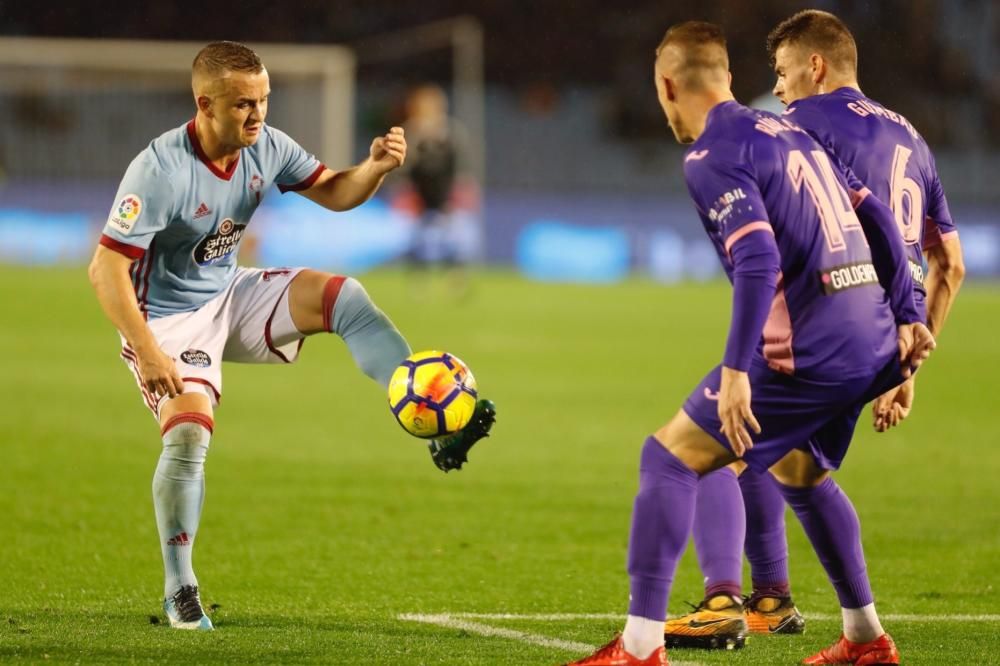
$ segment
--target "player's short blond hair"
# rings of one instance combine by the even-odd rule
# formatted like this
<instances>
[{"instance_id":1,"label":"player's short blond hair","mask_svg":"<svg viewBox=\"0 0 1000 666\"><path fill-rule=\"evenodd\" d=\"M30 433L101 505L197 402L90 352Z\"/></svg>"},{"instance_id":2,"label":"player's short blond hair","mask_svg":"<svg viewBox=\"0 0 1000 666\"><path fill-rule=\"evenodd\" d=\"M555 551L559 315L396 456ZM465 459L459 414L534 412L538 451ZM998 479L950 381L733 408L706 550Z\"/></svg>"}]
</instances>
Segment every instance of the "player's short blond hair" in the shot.
<instances>
[{"instance_id":1,"label":"player's short blond hair","mask_svg":"<svg viewBox=\"0 0 1000 666\"><path fill-rule=\"evenodd\" d=\"M221 75L225 72L230 71L256 73L263 71L264 66L259 56L250 48L242 44L231 41L217 41L207 45L199 51L194 60L192 66L192 74L204 74L212 77Z\"/></svg>"},{"instance_id":2,"label":"player's short blond hair","mask_svg":"<svg viewBox=\"0 0 1000 666\"><path fill-rule=\"evenodd\" d=\"M699 21L689 21L672 26L668 29L656 50L658 58L667 47L674 47L680 58L675 68L675 74L686 89L696 90L702 88L708 79L713 78L728 83L729 62L726 39L722 28L715 24Z\"/></svg>"},{"instance_id":3,"label":"player's short blond hair","mask_svg":"<svg viewBox=\"0 0 1000 666\"><path fill-rule=\"evenodd\" d=\"M856 74L858 63L857 46L852 34L845 24L836 15L820 10L803 10L782 21L768 35L766 45L770 60L773 66L777 49L783 45L798 45L817 53L827 60L834 69L849 73Z\"/></svg>"}]
</instances>

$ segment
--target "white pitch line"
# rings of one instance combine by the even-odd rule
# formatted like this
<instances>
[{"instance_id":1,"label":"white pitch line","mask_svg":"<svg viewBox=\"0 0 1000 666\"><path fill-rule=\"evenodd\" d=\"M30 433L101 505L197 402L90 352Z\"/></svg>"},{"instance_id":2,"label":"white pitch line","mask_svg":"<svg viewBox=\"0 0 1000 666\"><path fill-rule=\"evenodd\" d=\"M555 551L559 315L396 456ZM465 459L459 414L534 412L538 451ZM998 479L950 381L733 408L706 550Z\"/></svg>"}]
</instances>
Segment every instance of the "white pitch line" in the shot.
<instances>
[{"instance_id":1,"label":"white pitch line","mask_svg":"<svg viewBox=\"0 0 1000 666\"><path fill-rule=\"evenodd\" d=\"M459 629L485 636L494 636L506 638L545 647L556 648L574 652L588 653L594 650L595 646L588 644L551 638L544 636L472 622L445 614L434 615L416 614L402 614L398 619L436 625L455 629Z\"/></svg>"},{"instance_id":2,"label":"white pitch line","mask_svg":"<svg viewBox=\"0 0 1000 666\"><path fill-rule=\"evenodd\" d=\"M620 620L624 618L623 613L562 613L540 614L488 613L475 613L458 612L445 614L400 614L397 619L435 625L452 629L457 629L488 637L499 637L545 647L586 654L593 651L596 646L584 643L569 641L472 621L477 620L501 620L553 622L581 620ZM913 614L884 614L879 618L888 622L946 622L951 621L1000 622L1000 615L992 614L921 615ZM805 614L807 619L832 621L841 619L839 615L818 613ZM696 662L680 662L672 659L673 666L702 666Z\"/></svg>"},{"instance_id":3,"label":"white pitch line","mask_svg":"<svg viewBox=\"0 0 1000 666\"><path fill-rule=\"evenodd\" d=\"M619 613L562 613L540 614L492 613L457 612L448 614L452 617L461 618L491 620L516 620L550 622L556 622L582 620L620 620L624 622L626 616L625 612Z\"/></svg>"},{"instance_id":4,"label":"white pitch line","mask_svg":"<svg viewBox=\"0 0 1000 666\"><path fill-rule=\"evenodd\" d=\"M996 614L946 614L930 615L908 614L879 614L879 619L891 622L946 622L950 621L981 622L1000 622L1000 615ZM842 618L838 615L828 615L822 616L818 615L806 614L807 618L838 620Z\"/></svg>"},{"instance_id":5,"label":"white pitch line","mask_svg":"<svg viewBox=\"0 0 1000 666\"><path fill-rule=\"evenodd\" d=\"M489 637L500 637L545 647L554 648L585 654L593 651L598 647L589 644L552 638L545 636L483 624L459 618L471 614L400 614L397 619L430 624L453 629L458 629ZM697 662L671 660L672 666L703 666ZM495 619L531 619L524 616L511 615L507 617ZM569 615L568 618L579 618L579 616ZM620 615L614 615L609 617L620 617Z\"/></svg>"},{"instance_id":6,"label":"white pitch line","mask_svg":"<svg viewBox=\"0 0 1000 666\"><path fill-rule=\"evenodd\" d=\"M452 617L474 619L505 620L546 621L600 620L624 620L626 616L624 613L582 613L574 614L564 613L542 614L487 613L471 613L459 612L448 614Z\"/></svg>"},{"instance_id":7,"label":"white pitch line","mask_svg":"<svg viewBox=\"0 0 1000 666\"><path fill-rule=\"evenodd\" d=\"M459 612L448 614L453 618L459 618L489 620L515 620L551 622L582 620L625 620L625 613L583 613L575 614L563 613L541 614L485 613L469 613ZM931 615L909 614L879 614L880 619L891 622L943 622L954 621L977 622L1000 622L1000 614L957 614L949 615L941 614ZM833 621L842 619L840 615L819 613L806 613L805 618L820 621Z\"/></svg>"}]
</instances>

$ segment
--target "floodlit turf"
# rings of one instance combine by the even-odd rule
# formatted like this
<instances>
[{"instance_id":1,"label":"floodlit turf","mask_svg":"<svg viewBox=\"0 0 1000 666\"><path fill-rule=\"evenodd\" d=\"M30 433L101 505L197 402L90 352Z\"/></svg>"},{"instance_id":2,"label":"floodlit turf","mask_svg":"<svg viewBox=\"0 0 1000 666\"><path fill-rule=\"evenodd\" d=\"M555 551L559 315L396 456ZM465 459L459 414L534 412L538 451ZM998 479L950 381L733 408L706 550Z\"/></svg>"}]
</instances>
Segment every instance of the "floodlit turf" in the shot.
<instances>
[{"instance_id":1,"label":"floodlit turf","mask_svg":"<svg viewBox=\"0 0 1000 666\"><path fill-rule=\"evenodd\" d=\"M294 367L226 366L224 396L208 461L208 496L194 561L218 631L205 636L169 630L160 614L161 570L150 496L151 475L160 449L158 431L117 353L115 333L99 312L82 268L37 270L0 267L0 391L0 660L101 662L415 664L555 664L580 654L525 642L525 634L571 643L601 644L622 624L615 619L476 619L480 625L522 633L488 637L466 629L398 619L401 614L604 614L624 611L627 593L624 559L639 449L645 436L672 415L690 389L721 355L728 314L728 288L722 284L665 287L638 280L615 286L557 286L529 283L506 273L482 273L469 300L454 302L443 283L425 284L394 271L365 277L369 290L418 349L441 348L463 357L500 411L494 437L474 449L467 469L446 475L434 468L422 443L405 435L391 417L380 389L356 371L342 343L332 338L309 340ZM856 502L880 611L911 616L1000 614L996 572L1000 557L1000 440L996 426L1000 288L972 283L963 290L937 353L918 384L916 410L903 429L879 436L863 421L839 481ZM886 620L909 664L1000 664L1000 623L994 619ZM804 637L755 639L740 653L672 651L672 660L710 664L791 664L837 638L838 625L831 619L810 621ZM802 610L832 619L838 613L835 597L794 519L789 517L793 591ZM670 611L700 598L700 579L689 552L678 572Z\"/></svg>"}]
</instances>

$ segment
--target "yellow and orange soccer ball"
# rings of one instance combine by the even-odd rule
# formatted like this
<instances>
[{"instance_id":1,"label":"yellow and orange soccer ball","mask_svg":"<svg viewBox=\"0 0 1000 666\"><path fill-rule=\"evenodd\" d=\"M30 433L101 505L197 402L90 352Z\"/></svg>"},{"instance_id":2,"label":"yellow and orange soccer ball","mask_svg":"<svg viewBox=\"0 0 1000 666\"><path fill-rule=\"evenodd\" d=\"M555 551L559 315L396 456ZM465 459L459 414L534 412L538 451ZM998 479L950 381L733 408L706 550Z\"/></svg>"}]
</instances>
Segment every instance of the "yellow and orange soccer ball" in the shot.
<instances>
[{"instance_id":1,"label":"yellow and orange soccer ball","mask_svg":"<svg viewBox=\"0 0 1000 666\"><path fill-rule=\"evenodd\" d=\"M398 366L391 377L388 388L388 398L390 409L401 426L412 435L423 438L433 438L447 435L462 429L472 418L477 399L477 387L475 379L467 365L454 355L440 351L424 351L412 354Z\"/></svg>"}]
</instances>

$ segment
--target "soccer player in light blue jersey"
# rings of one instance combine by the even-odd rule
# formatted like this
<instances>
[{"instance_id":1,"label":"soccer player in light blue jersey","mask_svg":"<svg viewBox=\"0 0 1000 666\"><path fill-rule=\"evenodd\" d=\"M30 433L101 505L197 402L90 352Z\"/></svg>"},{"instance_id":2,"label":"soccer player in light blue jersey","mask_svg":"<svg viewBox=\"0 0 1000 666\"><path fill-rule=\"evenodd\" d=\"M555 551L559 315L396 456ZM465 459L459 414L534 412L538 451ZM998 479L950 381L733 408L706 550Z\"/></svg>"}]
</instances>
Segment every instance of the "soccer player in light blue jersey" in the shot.
<instances>
[{"instance_id":1,"label":"soccer player in light blue jersey","mask_svg":"<svg viewBox=\"0 0 1000 666\"><path fill-rule=\"evenodd\" d=\"M355 279L304 268L238 268L236 258L241 239L265 192L274 184L282 192L295 191L330 210L345 211L364 203L377 191L387 173L404 164L407 147L402 128L395 127L372 142L368 159L347 170L332 171L282 132L265 124L270 90L268 72L255 52L235 42L214 42L199 51L192 65L192 87L197 110L193 119L153 140L128 166L88 272L104 312L120 333L123 359L134 374L145 403L160 424L163 449L153 479L154 504L165 570L164 607L172 627L206 630L214 628L202 606L191 559L204 497L204 465L222 392L221 362L290 363L297 359L305 337L332 332L343 339L360 370L383 386L411 348ZM470 424L457 433L430 443L433 462L444 471L460 468L471 445L488 434L494 418L492 403L480 400Z\"/></svg>"},{"instance_id":2,"label":"soccer player in light blue jersey","mask_svg":"<svg viewBox=\"0 0 1000 666\"><path fill-rule=\"evenodd\" d=\"M846 638L857 643L863 635L866 660L856 664L898 663L898 652L875 616L856 512L829 472L838 469L848 450L857 418L868 401L901 383L935 346L914 302L912 281L892 212L803 129L781 117L742 106L733 99L724 34L717 25L691 21L669 29L656 52L654 75L659 101L677 141L691 144L683 158L686 183L702 223L733 286L732 317L722 362L706 375L671 420L646 440L640 458L638 491L633 509L628 558L630 590L628 615L623 634L573 666L662 666L667 664L663 632L669 593L676 566L691 533L699 478L740 459L757 473L771 473L801 522L838 595L844 612Z\"/></svg>"}]
</instances>

